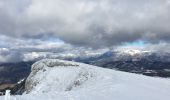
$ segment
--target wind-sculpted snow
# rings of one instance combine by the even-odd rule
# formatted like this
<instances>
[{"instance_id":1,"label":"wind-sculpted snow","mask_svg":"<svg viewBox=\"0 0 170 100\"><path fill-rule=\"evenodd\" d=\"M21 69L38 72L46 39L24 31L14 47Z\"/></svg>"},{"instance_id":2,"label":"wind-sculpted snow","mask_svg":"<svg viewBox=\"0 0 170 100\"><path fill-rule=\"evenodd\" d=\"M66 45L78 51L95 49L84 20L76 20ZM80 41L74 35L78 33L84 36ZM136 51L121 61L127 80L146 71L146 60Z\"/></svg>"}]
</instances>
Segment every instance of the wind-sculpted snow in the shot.
<instances>
[{"instance_id":1,"label":"wind-sculpted snow","mask_svg":"<svg viewBox=\"0 0 170 100\"><path fill-rule=\"evenodd\" d=\"M11 100L170 100L170 79L166 79L150 77L146 76L129 73L107 69L102 68L85 64L78 63L67 61L58 60L52 59L45 59L47 60L42 60L36 63L32 66L32 71L27 80L26 81L26 93L20 96L13 96L12 95ZM0 100L4 100L4 97L0 97Z\"/></svg>"},{"instance_id":2,"label":"wind-sculpted snow","mask_svg":"<svg viewBox=\"0 0 170 100\"><path fill-rule=\"evenodd\" d=\"M50 59L46 59L33 64L31 73L27 79L26 82L26 92L28 93L32 92L34 93L39 92L45 93L51 91L69 91L73 89L74 88L79 86L92 77L94 77L95 71L87 67L81 66L78 64L71 62L65 62L60 60Z\"/></svg>"}]
</instances>

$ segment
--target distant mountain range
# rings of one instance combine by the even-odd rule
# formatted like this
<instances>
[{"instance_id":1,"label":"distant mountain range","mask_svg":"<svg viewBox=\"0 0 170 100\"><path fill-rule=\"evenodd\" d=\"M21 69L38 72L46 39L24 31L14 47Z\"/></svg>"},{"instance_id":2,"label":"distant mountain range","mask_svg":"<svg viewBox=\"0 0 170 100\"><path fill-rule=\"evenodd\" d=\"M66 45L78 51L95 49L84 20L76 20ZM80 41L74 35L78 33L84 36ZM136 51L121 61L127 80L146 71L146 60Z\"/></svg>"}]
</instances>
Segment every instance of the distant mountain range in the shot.
<instances>
[{"instance_id":1,"label":"distant mountain range","mask_svg":"<svg viewBox=\"0 0 170 100\"><path fill-rule=\"evenodd\" d=\"M139 50L126 50L124 51L109 51L99 56L86 58L87 59L75 59L75 61L87 63L93 65L99 66L101 67L113 69L129 72L142 74L150 76L168 77L170 77L170 53L160 52L141 51Z\"/></svg>"},{"instance_id":2,"label":"distant mountain range","mask_svg":"<svg viewBox=\"0 0 170 100\"><path fill-rule=\"evenodd\" d=\"M162 52L154 52L141 50L137 50L133 49L129 50L128 49L126 50L118 50L108 51L104 53L101 54L97 53L92 55L92 54L84 56L82 55L76 56L74 55L73 57L69 55L69 57L65 56L59 57L56 58L58 59L62 59L72 61L80 62L84 63L98 66L106 68L119 70L128 72L141 74L151 76L166 77L170 77L170 53ZM29 74L31 70L31 65L36 61L30 61L28 62L8 63L1 63L0 66L0 85L2 84L11 83L9 84L14 84L20 80L26 78Z\"/></svg>"},{"instance_id":3,"label":"distant mountain range","mask_svg":"<svg viewBox=\"0 0 170 100\"><path fill-rule=\"evenodd\" d=\"M0 64L0 84L8 83L13 84L28 76L31 70L31 66L34 62L29 61L31 62L26 62L10 63L4 63Z\"/></svg>"}]
</instances>

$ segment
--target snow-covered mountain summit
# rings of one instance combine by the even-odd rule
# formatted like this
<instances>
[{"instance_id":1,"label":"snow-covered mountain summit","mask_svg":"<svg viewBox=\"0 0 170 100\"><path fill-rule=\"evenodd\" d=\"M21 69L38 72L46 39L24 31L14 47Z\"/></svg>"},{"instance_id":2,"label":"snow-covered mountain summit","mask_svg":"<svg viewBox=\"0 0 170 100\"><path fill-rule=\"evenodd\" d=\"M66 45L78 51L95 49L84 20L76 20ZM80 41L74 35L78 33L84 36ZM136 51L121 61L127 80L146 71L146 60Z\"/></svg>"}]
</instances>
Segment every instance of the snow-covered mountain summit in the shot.
<instances>
[{"instance_id":1,"label":"snow-covered mountain summit","mask_svg":"<svg viewBox=\"0 0 170 100\"><path fill-rule=\"evenodd\" d=\"M95 77L95 70L88 66L84 64L82 64L66 61L59 60L53 59L46 59L35 63L32 67L32 71L26 81L26 92L29 93L47 93L51 91L59 92L64 91L70 91L84 84L85 82L90 80L94 78L92 77Z\"/></svg>"},{"instance_id":2,"label":"snow-covered mountain summit","mask_svg":"<svg viewBox=\"0 0 170 100\"><path fill-rule=\"evenodd\" d=\"M152 52L150 51L143 50L135 49L123 49L125 50L116 51L123 54L128 54L132 56L137 55L141 55L142 54Z\"/></svg>"},{"instance_id":3,"label":"snow-covered mountain summit","mask_svg":"<svg viewBox=\"0 0 170 100\"><path fill-rule=\"evenodd\" d=\"M19 100L115 100L166 100L170 99L170 80L168 79L156 78L140 75L129 73L107 69L102 68L90 65L79 63L68 61L59 60L53 59L47 59L36 62L32 67L32 71L27 80L25 85L26 87L26 91L24 95L12 97L12 100L16 99ZM1 96L0 99L2 98Z\"/></svg>"}]
</instances>

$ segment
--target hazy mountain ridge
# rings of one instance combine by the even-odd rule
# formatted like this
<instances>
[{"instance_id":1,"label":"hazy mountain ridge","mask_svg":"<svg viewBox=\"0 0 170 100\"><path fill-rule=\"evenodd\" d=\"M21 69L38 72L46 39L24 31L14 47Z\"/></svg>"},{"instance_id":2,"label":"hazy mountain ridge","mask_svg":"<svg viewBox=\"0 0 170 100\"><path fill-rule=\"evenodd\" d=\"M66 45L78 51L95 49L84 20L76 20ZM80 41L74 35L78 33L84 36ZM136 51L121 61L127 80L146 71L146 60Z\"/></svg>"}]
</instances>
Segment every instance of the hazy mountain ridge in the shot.
<instances>
[{"instance_id":1,"label":"hazy mountain ridge","mask_svg":"<svg viewBox=\"0 0 170 100\"><path fill-rule=\"evenodd\" d=\"M12 84L17 82L22 79L27 77L29 74L31 70L31 65L35 62L29 61L31 62L26 62L10 63L1 63L0 66L0 84L9 83L11 83Z\"/></svg>"},{"instance_id":2,"label":"hazy mountain ridge","mask_svg":"<svg viewBox=\"0 0 170 100\"><path fill-rule=\"evenodd\" d=\"M106 68L115 69L123 71L131 72L136 73L138 73L151 76L169 77L170 77L170 53L165 52L161 52L141 51L138 50L137 52L132 50L129 52L127 52L128 50L124 52L120 51L109 51L105 53L99 57L97 57L94 59L92 61L91 57L90 60L86 59L85 61L86 63L94 65L99 66Z\"/></svg>"}]
</instances>

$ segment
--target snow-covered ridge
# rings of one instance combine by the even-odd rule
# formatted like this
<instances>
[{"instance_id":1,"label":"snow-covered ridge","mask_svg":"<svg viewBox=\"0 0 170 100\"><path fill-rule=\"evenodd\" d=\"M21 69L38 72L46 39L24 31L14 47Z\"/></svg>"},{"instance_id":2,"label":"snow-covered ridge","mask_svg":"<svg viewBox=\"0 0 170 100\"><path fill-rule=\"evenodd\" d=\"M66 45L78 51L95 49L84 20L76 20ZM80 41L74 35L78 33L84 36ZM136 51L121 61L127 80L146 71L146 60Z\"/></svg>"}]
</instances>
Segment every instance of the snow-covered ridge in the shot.
<instances>
[{"instance_id":1,"label":"snow-covered ridge","mask_svg":"<svg viewBox=\"0 0 170 100\"><path fill-rule=\"evenodd\" d=\"M39 61L32 66L32 71L27 80L25 85L26 87L26 93L21 96L10 97L13 98L10 100L169 100L170 98L170 79L166 79L149 77L146 76L129 73L102 68L90 65L79 63L68 61L59 60L53 59L47 59ZM2 99L3 100L3 97L0 97L0 100Z\"/></svg>"},{"instance_id":2,"label":"snow-covered ridge","mask_svg":"<svg viewBox=\"0 0 170 100\"><path fill-rule=\"evenodd\" d=\"M46 59L37 62L32 66L32 70L30 75L26 81L26 92L29 93L43 92L43 93L51 91L69 91L73 89L75 87L79 86L93 76L94 76L90 69L86 70L88 69L80 64L68 61L64 61L55 59Z\"/></svg>"},{"instance_id":3,"label":"snow-covered ridge","mask_svg":"<svg viewBox=\"0 0 170 100\"><path fill-rule=\"evenodd\" d=\"M149 51L140 49L132 49L126 48L123 48L115 50L118 54L128 54L132 56L137 55L141 55L145 53L149 53L153 51Z\"/></svg>"}]
</instances>

